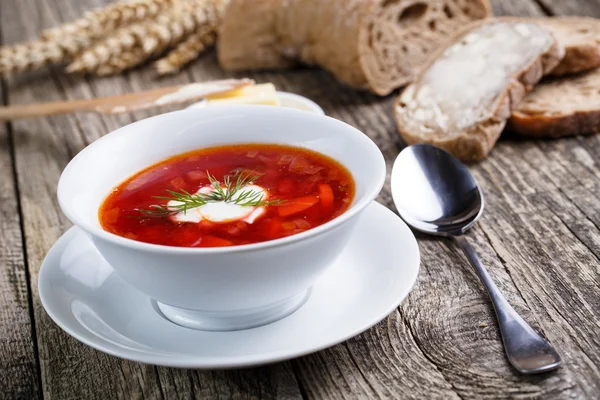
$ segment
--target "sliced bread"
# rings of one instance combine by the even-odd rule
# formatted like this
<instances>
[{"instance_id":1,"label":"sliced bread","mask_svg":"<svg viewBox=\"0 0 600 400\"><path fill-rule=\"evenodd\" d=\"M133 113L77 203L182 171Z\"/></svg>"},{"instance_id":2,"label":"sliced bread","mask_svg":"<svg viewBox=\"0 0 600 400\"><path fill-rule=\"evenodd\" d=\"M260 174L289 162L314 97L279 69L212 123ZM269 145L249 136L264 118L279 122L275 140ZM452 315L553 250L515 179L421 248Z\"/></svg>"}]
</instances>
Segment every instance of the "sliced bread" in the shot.
<instances>
[{"instance_id":1,"label":"sliced bread","mask_svg":"<svg viewBox=\"0 0 600 400\"><path fill-rule=\"evenodd\" d=\"M219 30L218 47L218 59L221 66L228 70L271 69L287 68L298 63L318 65L329 71L339 80L353 87L369 89L378 95L384 95L411 81L430 55L442 41L472 21L490 16L489 0L232 0L228 7Z\"/></svg>"},{"instance_id":2,"label":"sliced bread","mask_svg":"<svg viewBox=\"0 0 600 400\"><path fill-rule=\"evenodd\" d=\"M550 32L535 24L523 22L513 22L490 19L472 24L461 32L435 54L414 82L405 88L398 98L394 108L394 113L400 134L408 144L419 143L430 143L443 148L462 160L479 160L486 157L498 139L512 110L543 76L557 65L564 54L564 50L558 45Z\"/></svg>"},{"instance_id":3,"label":"sliced bread","mask_svg":"<svg viewBox=\"0 0 600 400\"><path fill-rule=\"evenodd\" d=\"M526 19L526 21L538 24L551 31L559 44L565 48L565 55L557 67L550 72L550 75L561 75L577 73L600 67L600 19L584 17L549 17L547 18L534 18Z\"/></svg>"},{"instance_id":4,"label":"sliced bread","mask_svg":"<svg viewBox=\"0 0 600 400\"><path fill-rule=\"evenodd\" d=\"M522 100L517 109L513 111L509 123L509 128L517 133L532 137L559 137L600 132L600 68L577 75L566 76L545 81L540 84Z\"/></svg>"}]
</instances>

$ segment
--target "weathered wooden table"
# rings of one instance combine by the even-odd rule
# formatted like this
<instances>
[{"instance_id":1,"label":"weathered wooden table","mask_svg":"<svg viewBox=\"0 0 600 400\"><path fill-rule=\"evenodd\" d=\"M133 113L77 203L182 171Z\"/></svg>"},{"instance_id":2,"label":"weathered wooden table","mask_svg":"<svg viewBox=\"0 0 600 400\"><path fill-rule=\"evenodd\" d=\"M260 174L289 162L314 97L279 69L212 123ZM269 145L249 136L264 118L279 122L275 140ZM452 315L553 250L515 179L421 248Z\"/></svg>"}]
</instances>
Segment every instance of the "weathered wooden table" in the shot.
<instances>
[{"instance_id":1,"label":"weathered wooden table","mask_svg":"<svg viewBox=\"0 0 600 400\"><path fill-rule=\"evenodd\" d=\"M489 300L465 259L449 241L417 235L423 258L418 283L406 301L387 319L365 333L335 347L294 360L260 368L229 371L178 370L130 362L100 353L74 340L55 325L41 307L37 290L37 277L44 255L70 224L58 208L55 189L60 172L76 153L99 136L151 113L131 115L105 117L84 114L18 121L0 126L0 398L104 399L115 398L444 398L600 398L600 135L551 141L528 141L509 136L500 141L489 159L470 167L487 195L486 214L468 236L498 284L513 305L561 351L565 365L557 372L531 377L517 376L507 365ZM251 74L257 81L273 81L280 89L305 95L319 102L328 114L358 127L378 143L389 166L403 146L390 115L394 96L380 98L346 89L321 70L301 69L286 72ZM2 102L11 104L105 96L152 87L224 77L212 54L207 54L178 76L157 81L148 67L117 78L87 79L63 75L58 69L2 81ZM33 37L42 29L76 17L84 10L101 4L102 0L0 0L1 41L11 43ZM600 17L599 0L495 0L494 13L513 15L575 14ZM393 208L387 185L378 200Z\"/></svg>"}]
</instances>

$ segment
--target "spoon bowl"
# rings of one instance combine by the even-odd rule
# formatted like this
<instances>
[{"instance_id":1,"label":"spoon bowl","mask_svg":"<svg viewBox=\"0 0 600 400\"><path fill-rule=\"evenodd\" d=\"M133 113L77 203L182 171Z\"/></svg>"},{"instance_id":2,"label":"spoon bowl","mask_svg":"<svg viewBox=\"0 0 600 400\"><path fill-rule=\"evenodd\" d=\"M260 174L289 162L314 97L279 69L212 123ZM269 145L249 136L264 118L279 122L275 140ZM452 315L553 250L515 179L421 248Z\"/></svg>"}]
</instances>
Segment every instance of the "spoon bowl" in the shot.
<instances>
[{"instance_id":1,"label":"spoon bowl","mask_svg":"<svg viewBox=\"0 0 600 400\"><path fill-rule=\"evenodd\" d=\"M473 226L483 213L484 203L482 191L477 183L466 167L446 151L431 145L419 144L408 147L401 152L393 166L391 180L391 189L394 202L401 217L413 228L425 233L450 237L462 248L489 295L496 314L506 354L511 365L519 372L525 374L541 373L559 368L561 361L560 357L553 347L524 321L506 300L493 281L464 235L467 230Z\"/></svg>"},{"instance_id":2,"label":"spoon bowl","mask_svg":"<svg viewBox=\"0 0 600 400\"><path fill-rule=\"evenodd\" d=\"M453 236L461 234L473 226L483 213L484 205L483 194L475 180L464 165L442 149L428 145L418 144L406 148L397 159L394 164L391 177L392 185L392 194L396 206L403 219L415 229L425 233L447 236Z\"/></svg>"}]
</instances>

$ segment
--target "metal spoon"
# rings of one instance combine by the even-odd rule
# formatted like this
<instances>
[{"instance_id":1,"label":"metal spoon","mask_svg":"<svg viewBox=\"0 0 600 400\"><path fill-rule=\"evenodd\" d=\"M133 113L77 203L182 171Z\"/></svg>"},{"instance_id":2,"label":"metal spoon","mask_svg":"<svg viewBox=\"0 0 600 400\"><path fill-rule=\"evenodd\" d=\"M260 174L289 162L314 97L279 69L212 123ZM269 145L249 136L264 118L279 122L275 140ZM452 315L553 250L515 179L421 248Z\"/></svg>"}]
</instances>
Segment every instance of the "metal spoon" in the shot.
<instances>
[{"instance_id":1,"label":"metal spoon","mask_svg":"<svg viewBox=\"0 0 600 400\"><path fill-rule=\"evenodd\" d=\"M462 248L488 293L496 313L506 354L511 365L522 374L539 373L556 369L561 363L560 357L552 346L526 323L509 304L492 280L464 235L467 230L474 225L482 214L484 203L481 190L467 168L447 152L432 145L419 144L408 147L401 152L394 164L391 177L391 187L393 199L401 217L416 230L435 235L450 237Z\"/></svg>"}]
</instances>

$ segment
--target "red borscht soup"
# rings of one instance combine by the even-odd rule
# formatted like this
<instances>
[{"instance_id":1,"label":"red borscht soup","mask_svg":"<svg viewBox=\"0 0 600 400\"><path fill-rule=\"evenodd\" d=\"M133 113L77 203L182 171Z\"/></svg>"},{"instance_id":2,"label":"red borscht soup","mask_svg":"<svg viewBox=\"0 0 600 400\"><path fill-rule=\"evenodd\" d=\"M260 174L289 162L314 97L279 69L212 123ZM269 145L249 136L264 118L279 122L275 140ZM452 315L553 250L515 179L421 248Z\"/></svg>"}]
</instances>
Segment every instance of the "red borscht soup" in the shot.
<instances>
[{"instance_id":1,"label":"red borscht soup","mask_svg":"<svg viewBox=\"0 0 600 400\"><path fill-rule=\"evenodd\" d=\"M335 160L310 150L288 146L260 144L246 144L207 148L172 157L139 172L115 188L104 201L99 210L99 219L104 230L134 240L163 245L186 247L219 247L256 243L280 238L299 233L328 222L348 209L354 197L354 182L349 172Z\"/></svg>"}]
</instances>

